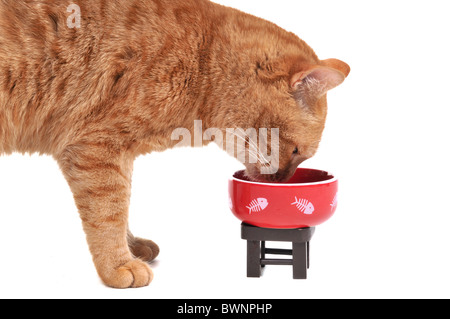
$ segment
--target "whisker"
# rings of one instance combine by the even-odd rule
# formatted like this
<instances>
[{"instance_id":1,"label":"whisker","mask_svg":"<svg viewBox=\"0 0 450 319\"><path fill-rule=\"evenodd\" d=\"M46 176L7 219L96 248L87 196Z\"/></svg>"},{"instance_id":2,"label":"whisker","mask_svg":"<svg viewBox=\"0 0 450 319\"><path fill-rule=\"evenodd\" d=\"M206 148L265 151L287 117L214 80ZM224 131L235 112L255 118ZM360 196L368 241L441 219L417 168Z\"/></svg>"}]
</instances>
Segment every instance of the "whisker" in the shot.
<instances>
[{"instance_id":1,"label":"whisker","mask_svg":"<svg viewBox=\"0 0 450 319\"><path fill-rule=\"evenodd\" d=\"M252 145L250 142L234 132L232 134L240 139L250 146L250 145L256 148L256 152L255 152L249 148L247 149L250 155L253 155L261 165L266 165L269 163L267 159L263 156L254 143L254 141ZM264 162L260 159L264 159Z\"/></svg>"},{"instance_id":2,"label":"whisker","mask_svg":"<svg viewBox=\"0 0 450 319\"><path fill-rule=\"evenodd\" d=\"M234 131L233 134L234 135L240 138L245 141L248 145L253 147L256 151L257 153L257 157L260 163L265 165L269 164L269 162L259 149L255 142L252 139L246 140L241 136L236 134ZM245 132L241 128L237 128L237 130L240 130L245 136ZM263 160L263 161L260 159L261 157ZM252 154L255 155L255 153ZM250 148L249 151L250 153Z\"/></svg>"},{"instance_id":3,"label":"whisker","mask_svg":"<svg viewBox=\"0 0 450 319\"><path fill-rule=\"evenodd\" d=\"M259 148L256 142L251 139L247 140L249 141L246 141L251 147L252 145L255 150L259 152ZM240 130L245 136L245 133L242 128L237 128L237 130ZM235 133L234 133L235 135L237 134Z\"/></svg>"}]
</instances>

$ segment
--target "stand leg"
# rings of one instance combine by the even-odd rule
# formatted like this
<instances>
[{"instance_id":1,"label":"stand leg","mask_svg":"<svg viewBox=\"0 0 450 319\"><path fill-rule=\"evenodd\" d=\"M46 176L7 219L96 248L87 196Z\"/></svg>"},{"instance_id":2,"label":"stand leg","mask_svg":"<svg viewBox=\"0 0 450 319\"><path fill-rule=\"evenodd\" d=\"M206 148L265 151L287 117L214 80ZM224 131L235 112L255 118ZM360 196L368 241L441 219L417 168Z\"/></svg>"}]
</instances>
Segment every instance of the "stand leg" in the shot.
<instances>
[{"instance_id":1,"label":"stand leg","mask_svg":"<svg viewBox=\"0 0 450 319\"><path fill-rule=\"evenodd\" d=\"M247 243L247 277L260 277L261 275L261 267L260 263L261 251L260 241L254 241L248 240Z\"/></svg>"},{"instance_id":2,"label":"stand leg","mask_svg":"<svg viewBox=\"0 0 450 319\"><path fill-rule=\"evenodd\" d=\"M311 268L310 267L310 243L308 240L307 245L307 269Z\"/></svg>"},{"instance_id":3,"label":"stand leg","mask_svg":"<svg viewBox=\"0 0 450 319\"><path fill-rule=\"evenodd\" d=\"M265 255L266 251L265 252L266 247L265 246L265 241L261 241L261 260L264 259L265 259ZM264 266L266 265L261 265L262 268L266 267Z\"/></svg>"},{"instance_id":4,"label":"stand leg","mask_svg":"<svg viewBox=\"0 0 450 319\"><path fill-rule=\"evenodd\" d=\"M307 243L305 242L303 243L293 243L293 275L294 279L307 279Z\"/></svg>"}]
</instances>

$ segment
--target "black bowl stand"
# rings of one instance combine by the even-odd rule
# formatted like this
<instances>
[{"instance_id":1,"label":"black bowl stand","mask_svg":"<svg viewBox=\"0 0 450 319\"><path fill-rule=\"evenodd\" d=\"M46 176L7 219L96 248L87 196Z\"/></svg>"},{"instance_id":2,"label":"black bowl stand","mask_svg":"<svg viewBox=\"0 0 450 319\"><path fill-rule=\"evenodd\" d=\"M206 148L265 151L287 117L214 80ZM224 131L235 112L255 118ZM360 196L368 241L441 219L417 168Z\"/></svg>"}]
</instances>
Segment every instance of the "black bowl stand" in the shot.
<instances>
[{"instance_id":1,"label":"black bowl stand","mask_svg":"<svg viewBox=\"0 0 450 319\"><path fill-rule=\"evenodd\" d=\"M267 265L293 265L293 279L307 279L307 270L309 267L309 243L314 233L315 228L280 229L264 228L249 225L242 222L242 239L247 240L247 277L261 277L261 268ZM292 249L273 249L265 247L266 241L273 241L292 242ZM292 259L270 259L266 258L266 254L283 255L292 255Z\"/></svg>"}]
</instances>

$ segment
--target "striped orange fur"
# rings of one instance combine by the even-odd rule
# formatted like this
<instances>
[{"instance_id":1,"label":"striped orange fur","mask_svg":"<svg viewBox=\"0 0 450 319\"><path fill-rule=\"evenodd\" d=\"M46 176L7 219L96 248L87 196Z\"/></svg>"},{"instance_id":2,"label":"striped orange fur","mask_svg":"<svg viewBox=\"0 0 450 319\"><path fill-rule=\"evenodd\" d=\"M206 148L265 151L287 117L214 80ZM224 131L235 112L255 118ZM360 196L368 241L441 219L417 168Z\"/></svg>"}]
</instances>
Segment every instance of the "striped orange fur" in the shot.
<instances>
[{"instance_id":1,"label":"striped orange fur","mask_svg":"<svg viewBox=\"0 0 450 319\"><path fill-rule=\"evenodd\" d=\"M247 165L247 173L252 179L285 180L300 162L314 154L320 140L326 116L326 91L340 84L351 70L340 60L320 60L304 41L269 22L205 0L0 0L0 155L15 152L48 154L56 159L74 195L97 271L106 285L121 288L146 286L154 276L147 263L158 255L159 247L151 241L134 237L128 229L128 213L133 162L137 156L174 147L177 141L171 141L171 131L182 126L192 131L194 120L203 120L204 129L215 127L222 129L229 127L280 128L280 171L271 176L260 176L257 164ZM71 14L67 9L74 2L80 7L81 27L69 27L67 21ZM310 90L311 82L320 85Z\"/></svg>"}]
</instances>

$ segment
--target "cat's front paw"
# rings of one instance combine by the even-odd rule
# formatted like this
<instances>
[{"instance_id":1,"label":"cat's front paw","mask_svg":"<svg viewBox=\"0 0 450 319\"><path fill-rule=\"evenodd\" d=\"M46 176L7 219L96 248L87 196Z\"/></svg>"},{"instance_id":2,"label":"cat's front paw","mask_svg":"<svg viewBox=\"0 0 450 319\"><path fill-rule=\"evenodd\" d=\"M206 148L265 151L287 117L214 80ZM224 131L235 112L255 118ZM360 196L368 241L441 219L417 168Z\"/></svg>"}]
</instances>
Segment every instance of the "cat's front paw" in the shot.
<instances>
[{"instance_id":1,"label":"cat's front paw","mask_svg":"<svg viewBox=\"0 0 450 319\"><path fill-rule=\"evenodd\" d=\"M149 266L144 262L138 259L134 259L107 274L100 274L103 281L106 285L115 288L137 288L147 286L149 285L153 278L153 273Z\"/></svg>"}]
</instances>

